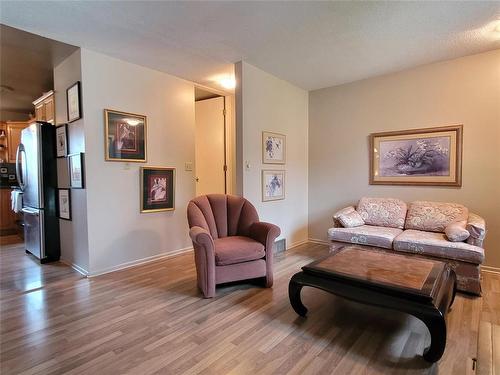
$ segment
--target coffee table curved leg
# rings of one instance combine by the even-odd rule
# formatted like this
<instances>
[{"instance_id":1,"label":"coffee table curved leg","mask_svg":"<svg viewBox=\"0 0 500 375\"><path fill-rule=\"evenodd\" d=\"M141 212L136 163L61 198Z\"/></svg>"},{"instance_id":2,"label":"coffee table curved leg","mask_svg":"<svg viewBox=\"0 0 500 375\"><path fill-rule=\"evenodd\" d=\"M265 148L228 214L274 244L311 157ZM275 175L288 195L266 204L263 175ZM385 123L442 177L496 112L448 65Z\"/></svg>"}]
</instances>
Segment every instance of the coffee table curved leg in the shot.
<instances>
[{"instance_id":1,"label":"coffee table curved leg","mask_svg":"<svg viewBox=\"0 0 500 375\"><path fill-rule=\"evenodd\" d=\"M423 357L426 361L431 362L437 362L442 356L444 352L446 344L446 338L447 332L445 319L440 312L436 312L438 313L426 316L420 316L419 319L421 319L427 327L430 333L431 339L431 343L429 347L424 350Z\"/></svg>"},{"instance_id":2,"label":"coffee table curved leg","mask_svg":"<svg viewBox=\"0 0 500 375\"><path fill-rule=\"evenodd\" d=\"M301 297L301 292L303 285L295 280L296 279L295 274L289 282L289 299L292 306L296 313L304 318L306 316L308 309L302 304Z\"/></svg>"}]
</instances>

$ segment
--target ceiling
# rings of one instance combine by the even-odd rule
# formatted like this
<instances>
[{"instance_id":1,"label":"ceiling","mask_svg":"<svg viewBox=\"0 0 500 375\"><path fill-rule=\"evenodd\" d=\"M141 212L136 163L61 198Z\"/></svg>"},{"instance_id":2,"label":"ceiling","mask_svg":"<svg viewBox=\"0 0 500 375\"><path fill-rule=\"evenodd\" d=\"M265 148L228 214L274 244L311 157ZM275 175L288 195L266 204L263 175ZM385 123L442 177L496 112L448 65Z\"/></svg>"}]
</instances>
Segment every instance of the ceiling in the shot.
<instances>
[{"instance_id":1,"label":"ceiling","mask_svg":"<svg viewBox=\"0 0 500 375\"><path fill-rule=\"evenodd\" d=\"M213 88L216 78L233 73L233 62L244 60L268 72L308 90L331 86L397 71L419 65L500 48L500 38L493 31L490 23L500 18L500 2L448 2L444 1L432 2L306 2L258 2L248 1L226 2L213 1L199 2L149 2L73 1L57 2L35 1L0 1L0 21L5 24L172 74Z\"/></svg>"},{"instance_id":2,"label":"ceiling","mask_svg":"<svg viewBox=\"0 0 500 375\"><path fill-rule=\"evenodd\" d=\"M78 48L0 24L0 94L1 98L0 107L0 120L24 120L28 118L28 114L34 112L32 101L53 88L53 68Z\"/></svg>"}]
</instances>

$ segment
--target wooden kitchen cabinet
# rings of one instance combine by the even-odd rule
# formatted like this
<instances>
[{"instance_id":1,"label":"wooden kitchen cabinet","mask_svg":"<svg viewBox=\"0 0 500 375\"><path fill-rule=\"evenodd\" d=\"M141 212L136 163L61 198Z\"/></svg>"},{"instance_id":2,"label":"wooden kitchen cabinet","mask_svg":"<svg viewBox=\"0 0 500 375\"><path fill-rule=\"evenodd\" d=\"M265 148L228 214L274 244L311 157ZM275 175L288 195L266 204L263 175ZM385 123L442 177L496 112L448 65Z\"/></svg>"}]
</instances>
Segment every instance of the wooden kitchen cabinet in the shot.
<instances>
[{"instance_id":1,"label":"wooden kitchen cabinet","mask_svg":"<svg viewBox=\"0 0 500 375\"><path fill-rule=\"evenodd\" d=\"M51 90L39 98L33 101L35 108L35 119L39 121L43 121L55 124L55 101L54 92Z\"/></svg>"},{"instance_id":2,"label":"wooden kitchen cabinet","mask_svg":"<svg viewBox=\"0 0 500 375\"><path fill-rule=\"evenodd\" d=\"M11 209L11 189L6 188L2 188L0 191L0 234L11 234L17 232L17 223L16 225L17 216Z\"/></svg>"},{"instance_id":3,"label":"wooden kitchen cabinet","mask_svg":"<svg viewBox=\"0 0 500 375\"><path fill-rule=\"evenodd\" d=\"M21 131L27 127L30 123L30 121L24 122L14 122L8 121L7 124L7 162L11 163L15 163L16 155L17 148L21 140Z\"/></svg>"}]
</instances>

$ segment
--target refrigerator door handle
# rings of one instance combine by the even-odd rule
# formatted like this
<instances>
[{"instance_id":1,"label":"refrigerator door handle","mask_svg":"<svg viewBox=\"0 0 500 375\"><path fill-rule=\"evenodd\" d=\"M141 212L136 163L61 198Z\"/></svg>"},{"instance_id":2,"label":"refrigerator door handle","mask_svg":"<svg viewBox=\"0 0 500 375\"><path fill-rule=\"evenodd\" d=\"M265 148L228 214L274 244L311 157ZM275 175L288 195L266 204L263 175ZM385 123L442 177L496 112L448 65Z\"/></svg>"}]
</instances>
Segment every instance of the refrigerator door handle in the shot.
<instances>
[{"instance_id":1,"label":"refrigerator door handle","mask_svg":"<svg viewBox=\"0 0 500 375\"><path fill-rule=\"evenodd\" d=\"M39 216L39 211L37 210L32 209L25 207L24 206L21 211L26 214L30 215Z\"/></svg>"},{"instance_id":2,"label":"refrigerator door handle","mask_svg":"<svg viewBox=\"0 0 500 375\"><path fill-rule=\"evenodd\" d=\"M27 171L25 170L27 165L25 162L25 167L23 169L21 165L22 161L21 156L21 152L25 153L24 144L20 143L16 151L16 176L19 186L23 192L25 189L25 179L26 173Z\"/></svg>"}]
</instances>

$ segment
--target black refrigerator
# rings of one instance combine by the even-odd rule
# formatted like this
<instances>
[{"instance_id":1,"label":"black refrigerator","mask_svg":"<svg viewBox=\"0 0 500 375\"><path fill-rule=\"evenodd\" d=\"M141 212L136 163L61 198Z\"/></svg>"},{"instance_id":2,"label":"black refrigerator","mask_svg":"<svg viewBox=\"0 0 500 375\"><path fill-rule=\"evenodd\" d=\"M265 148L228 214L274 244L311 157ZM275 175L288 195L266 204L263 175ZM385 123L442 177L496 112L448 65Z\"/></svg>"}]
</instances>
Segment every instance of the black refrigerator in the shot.
<instances>
[{"instance_id":1,"label":"black refrigerator","mask_svg":"<svg viewBox=\"0 0 500 375\"><path fill-rule=\"evenodd\" d=\"M59 260L60 254L59 220L57 214L57 164L55 140L55 126L49 123L37 121L32 123L21 132L21 142L17 150L16 159L16 176L23 194L24 239L26 252L30 253L39 259L42 263Z\"/></svg>"}]
</instances>

